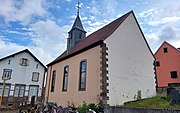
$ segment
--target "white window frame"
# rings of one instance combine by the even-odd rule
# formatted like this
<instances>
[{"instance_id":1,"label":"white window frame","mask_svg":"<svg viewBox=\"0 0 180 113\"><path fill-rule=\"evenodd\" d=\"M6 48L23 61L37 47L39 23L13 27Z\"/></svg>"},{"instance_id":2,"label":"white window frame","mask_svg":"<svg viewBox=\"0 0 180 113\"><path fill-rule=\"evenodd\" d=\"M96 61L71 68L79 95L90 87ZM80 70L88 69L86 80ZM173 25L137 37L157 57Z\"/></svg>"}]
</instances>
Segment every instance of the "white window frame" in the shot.
<instances>
[{"instance_id":1,"label":"white window frame","mask_svg":"<svg viewBox=\"0 0 180 113\"><path fill-rule=\"evenodd\" d=\"M11 79L12 69L5 69L3 70L3 74L2 78L6 78Z\"/></svg>"},{"instance_id":2,"label":"white window frame","mask_svg":"<svg viewBox=\"0 0 180 113\"><path fill-rule=\"evenodd\" d=\"M38 72L33 72L32 75L32 81L37 82L39 81L39 77L40 73ZM37 77L36 78L36 76L37 76Z\"/></svg>"}]
</instances>

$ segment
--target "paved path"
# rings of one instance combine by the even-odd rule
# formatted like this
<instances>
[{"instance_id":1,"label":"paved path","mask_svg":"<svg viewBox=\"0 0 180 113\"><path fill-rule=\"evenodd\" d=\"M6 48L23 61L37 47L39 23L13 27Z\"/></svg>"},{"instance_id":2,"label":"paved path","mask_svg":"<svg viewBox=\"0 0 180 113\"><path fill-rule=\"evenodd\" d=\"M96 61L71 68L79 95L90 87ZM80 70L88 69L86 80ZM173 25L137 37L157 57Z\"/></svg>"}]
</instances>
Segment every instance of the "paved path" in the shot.
<instances>
[{"instance_id":1,"label":"paved path","mask_svg":"<svg viewBox=\"0 0 180 113\"><path fill-rule=\"evenodd\" d=\"M10 111L0 111L0 113L18 113L18 110L12 110Z\"/></svg>"}]
</instances>

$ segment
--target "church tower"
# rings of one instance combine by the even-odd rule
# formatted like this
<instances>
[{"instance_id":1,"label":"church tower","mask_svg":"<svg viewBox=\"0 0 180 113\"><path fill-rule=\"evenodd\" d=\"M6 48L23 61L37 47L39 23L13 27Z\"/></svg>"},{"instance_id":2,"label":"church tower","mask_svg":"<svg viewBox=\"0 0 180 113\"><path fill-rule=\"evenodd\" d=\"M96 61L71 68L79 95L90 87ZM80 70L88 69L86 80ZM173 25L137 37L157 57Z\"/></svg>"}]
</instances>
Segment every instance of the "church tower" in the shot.
<instances>
[{"instance_id":1,"label":"church tower","mask_svg":"<svg viewBox=\"0 0 180 113\"><path fill-rule=\"evenodd\" d=\"M86 31L84 29L80 19L79 14L80 3L78 2L77 8L78 8L77 16L73 25L71 29L68 33L67 46L67 51L68 51L73 47L81 40L86 37Z\"/></svg>"}]
</instances>

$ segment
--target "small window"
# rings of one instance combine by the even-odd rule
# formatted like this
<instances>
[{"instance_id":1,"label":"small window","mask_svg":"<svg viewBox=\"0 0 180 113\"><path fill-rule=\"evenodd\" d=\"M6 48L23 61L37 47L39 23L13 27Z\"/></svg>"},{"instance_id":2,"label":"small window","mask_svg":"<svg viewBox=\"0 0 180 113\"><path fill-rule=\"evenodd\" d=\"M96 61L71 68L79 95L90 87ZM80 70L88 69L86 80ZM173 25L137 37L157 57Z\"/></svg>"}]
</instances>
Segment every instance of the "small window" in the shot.
<instances>
[{"instance_id":1,"label":"small window","mask_svg":"<svg viewBox=\"0 0 180 113\"><path fill-rule=\"evenodd\" d=\"M32 75L32 81L37 82L39 81L39 73L37 72L33 72Z\"/></svg>"},{"instance_id":2,"label":"small window","mask_svg":"<svg viewBox=\"0 0 180 113\"><path fill-rule=\"evenodd\" d=\"M79 90L85 90L86 88L86 60L84 60L80 62L80 73L79 86Z\"/></svg>"},{"instance_id":3,"label":"small window","mask_svg":"<svg viewBox=\"0 0 180 113\"><path fill-rule=\"evenodd\" d=\"M171 74L171 78L177 78L177 71L171 71L170 74Z\"/></svg>"},{"instance_id":4,"label":"small window","mask_svg":"<svg viewBox=\"0 0 180 113\"><path fill-rule=\"evenodd\" d=\"M61 90L66 91L67 91L68 83L68 77L69 69L67 65L65 68L64 66L64 72L63 85L63 89Z\"/></svg>"},{"instance_id":5,"label":"small window","mask_svg":"<svg viewBox=\"0 0 180 113\"><path fill-rule=\"evenodd\" d=\"M20 60L19 64L23 66L28 66L29 64L29 60L25 58L24 58L20 59Z\"/></svg>"},{"instance_id":6,"label":"small window","mask_svg":"<svg viewBox=\"0 0 180 113\"><path fill-rule=\"evenodd\" d=\"M156 67L159 67L160 66L160 62L158 61L156 61Z\"/></svg>"},{"instance_id":7,"label":"small window","mask_svg":"<svg viewBox=\"0 0 180 113\"><path fill-rule=\"evenodd\" d=\"M79 33L79 39L83 38L82 37L82 33Z\"/></svg>"},{"instance_id":8,"label":"small window","mask_svg":"<svg viewBox=\"0 0 180 113\"><path fill-rule=\"evenodd\" d=\"M164 49L164 53L168 53L168 48L162 48Z\"/></svg>"},{"instance_id":9,"label":"small window","mask_svg":"<svg viewBox=\"0 0 180 113\"><path fill-rule=\"evenodd\" d=\"M16 84L15 86L14 97L24 97L25 89L25 85L20 84Z\"/></svg>"},{"instance_id":10,"label":"small window","mask_svg":"<svg viewBox=\"0 0 180 113\"><path fill-rule=\"evenodd\" d=\"M4 69L2 78L12 79L11 78L12 70L10 69Z\"/></svg>"},{"instance_id":11,"label":"small window","mask_svg":"<svg viewBox=\"0 0 180 113\"><path fill-rule=\"evenodd\" d=\"M53 71L52 79L51 84L51 92L54 92L55 84L56 72L57 71Z\"/></svg>"},{"instance_id":12,"label":"small window","mask_svg":"<svg viewBox=\"0 0 180 113\"><path fill-rule=\"evenodd\" d=\"M12 60L8 60L8 64L10 65L11 61Z\"/></svg>"},{"instance_id":13,"label":"small window","mask_svg":"<svg viewBox=\"0 0 180 113\"><path fill-rule=\"evenodd\" d=\"M36 69L38 69L38 63L36 66Z\"/></svg>"}]
</instances>

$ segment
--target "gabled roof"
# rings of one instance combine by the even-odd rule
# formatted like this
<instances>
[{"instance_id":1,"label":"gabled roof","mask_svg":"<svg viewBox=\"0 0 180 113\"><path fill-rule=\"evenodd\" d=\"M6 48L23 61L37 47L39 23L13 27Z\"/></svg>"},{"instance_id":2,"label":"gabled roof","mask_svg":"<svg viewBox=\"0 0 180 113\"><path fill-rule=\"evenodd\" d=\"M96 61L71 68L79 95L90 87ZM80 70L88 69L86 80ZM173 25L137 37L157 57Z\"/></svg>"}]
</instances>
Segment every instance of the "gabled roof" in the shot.
<instances>
[{"instance_id":1,"label":"gabled roof","mask_svg":"<svg viewBox=\"0 0 180 113\"><path fill-rule=\"evenodd\" d=\"M40 63L45 69L47 69L45 65L38 60L28 49L26 49L21 51L20 51L5 57L1 58L0 61L4 60L8 58L13 57L18 54L25 52L29 53L35 60L36 61Z\"/></svg>"},{"instance_id":2,"label":"gabled roof","mask_svg":"<svg viewBox=\"0 0 180 113\"><path fill-rule=\"evenodd\" d=\"M71 49L69 53L68 51L68 55L66 50L64 53L63 53L53 61L46 66L49 66L56 63L61 61L72 56L72 55L76 54L80 51L82 51L92 46L92 45L96 45L100 43L112 34L121 24L132 12L133 14L133 11L130 11L119 18L110 23L109 24L94 32L85 38L80 41L77 45L72 48Z\"/></svg>"},{"instance_id":3,"label":"gabled roof","mask_svg":"<svg viewBox=\"0 0 180 113\"><path fill-rule=\"evenodd\" d=\"M79 14L78 14L72 27L70 31L76 28L85 32L86 32L84 29L80 19Z\"/></svg>"},{"instance_id":4,"label":"gabled roof","mask_svg":"<svg viewBox=\"0 0 180 113\"><path fill-rule=\"evenodd\" d=\"M177 50L175 51L180 52L180 48L176 48L170 44L168 42L164 41L155 53L155 56L157 54L161 47L165 44L166 44L171 47L175 49L173 50Z\"/></svg>"}]
</instances>

